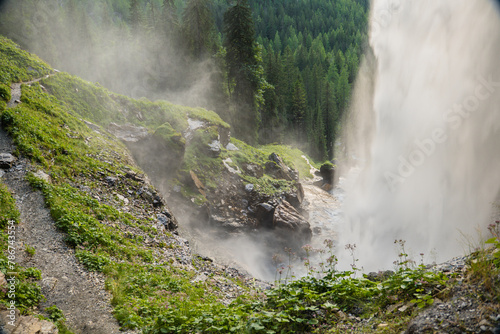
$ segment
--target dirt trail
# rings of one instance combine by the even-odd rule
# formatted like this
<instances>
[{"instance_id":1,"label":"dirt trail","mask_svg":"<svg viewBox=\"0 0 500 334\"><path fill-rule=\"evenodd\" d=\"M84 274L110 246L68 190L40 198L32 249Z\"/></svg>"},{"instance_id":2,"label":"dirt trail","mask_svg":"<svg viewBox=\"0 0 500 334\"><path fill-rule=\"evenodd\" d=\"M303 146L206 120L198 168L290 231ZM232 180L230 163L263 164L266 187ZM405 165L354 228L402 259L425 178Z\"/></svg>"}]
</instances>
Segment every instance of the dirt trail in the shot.
<instances>
[{"instance_id":1,"label":"dirt trail","mask_svg":"<svg viewBox=\"0 0 500 334\"><path fill-rule=\"evenodd\" d=\"M45 205L42 193L33 190L25 179L26 174L33 169L29 162L21 158L1 178L13 194L21 216L16 235L18 243L16 258L16 262L25 267L35 267L42 271L42 280L40 284L47 301L41 305L42 308L55 305L63 311L67 319L67 325L76 333L103 334L134 333L132 332L120 332L118 323L113 316L109 293L104 290L104 277L100 274L88 272L75 258L73 249L68 248L64 241L64 234L58 231ZM14 149L14 145L4 130L0 126L0 152L11 153ZM13 84L11 103L20 98L20 84ZM33 256L29 256L24 250L27 244L37 250Z\"/></svg>"},{"instance_id":2,"label":"dirt trail","mask_svg":"<svg viewBox=\"0 0 500 334\"><path fill-rule=\"evenodd\" d=\"M50 74L40 78L29 81L20 83L15 83L11 84L11 98L9 102L7 103L7 107L10 108L16 106L17 102L15 101L20 101L21 95L21 85L24 84L28 84L28 85L39 81L50 77L53 74Z\"/></svg>"}]
</instances>

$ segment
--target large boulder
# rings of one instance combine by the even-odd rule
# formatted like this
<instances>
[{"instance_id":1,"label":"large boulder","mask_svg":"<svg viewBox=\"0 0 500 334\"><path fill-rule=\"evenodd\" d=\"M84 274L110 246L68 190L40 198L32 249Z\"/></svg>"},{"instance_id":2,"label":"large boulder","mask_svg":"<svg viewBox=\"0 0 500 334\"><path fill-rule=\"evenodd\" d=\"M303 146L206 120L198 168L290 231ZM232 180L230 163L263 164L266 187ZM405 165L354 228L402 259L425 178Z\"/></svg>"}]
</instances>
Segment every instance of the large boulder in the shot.
<instances>
[{"instance_id":1,"label":"large boulder","mask_svg":"<svg viewBox=\"0 0 500 334\"><path fill-rule=\"evenodd\" d=\"M327 184L333 185L334 181L335 171L334 165L331 163L328 162L321 165L320 170L320 175L322 176L324 184L325 183L329 183Z\"/></svg>"},{"instance_id":2,"label":"large boulder","mask_svg":"<svg viewBox=\"0 0 500 334\"><path fill-rule=\"evenodd\" d=\"M299 244L304 244L310 241L312 235L312 231L309 222L289 203L285 199L274 209L273 224L274 229L284 234L292 240Z\"/></svg>"},{"instance_id":3,"label":"large boulder","mask_svg":"<svg viewBox=\"0 0 500 334\"><path fill-rule=\"evenodd\" d=\"M259 204L255 206L255 216L257 220L260 227L269 228L273 228L274 226L274 216L275 208L272 204L268 203L259 203Z\"/></svg>"},{"instance_id":4,"label":"large boulder","mask_svg":"<svg viewBox=\"0 0 500 334\"><path fill-rule=\"evenodd\" d=\"M297 182L296 185L296 191L294 192L286 192L285 197L286 201L290 203L295 209L300 210L304 197L304 190L302 184Z\"/></svg>"}]
</instances>

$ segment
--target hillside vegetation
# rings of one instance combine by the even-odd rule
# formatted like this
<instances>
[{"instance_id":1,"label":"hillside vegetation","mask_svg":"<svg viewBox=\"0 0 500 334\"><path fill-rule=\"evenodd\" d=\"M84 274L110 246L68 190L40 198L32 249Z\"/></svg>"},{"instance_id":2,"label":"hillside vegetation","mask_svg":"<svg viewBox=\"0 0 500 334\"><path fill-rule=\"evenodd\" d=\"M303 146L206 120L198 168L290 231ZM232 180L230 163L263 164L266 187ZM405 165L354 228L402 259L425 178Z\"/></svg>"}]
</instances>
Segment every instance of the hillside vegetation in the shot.
<instances>
[{"instance_id":1,"label":"hillside vegetation","mask_svg":"<svg viewBox=\"0 0 500 334\"><path fill-rule=\"evenodd\" d=\"M467 260L464 270L452 270L446 274L412 262L405 253L404 242L399 242L400 251L395 271L373 276L362 275L357 267L354 250L352 271L337 271L334 244L328 240L323 251L305 246L300 255L305 258L309 274L301 279L293 279L287 260L276 259L276 284L267 290L261 291L250 278L191 253L185 242L176 235L175 227L163 228L158 224L160 215L169 216L169 209L132 158L127 146L105 130L112 123L141 125L165 142L172 152L186 148L176 181L182 184L182 172L196 169L208 187L223 167L220 160L229 157L242 169L245 162L262 163L270 152L279 152L290 166L302 154L287 147L271 146L256 148L237 140L231 141L240 151L222 150L220 157L201 156L204 144L188 146L179 136L188 127L188 118L206 121L208 125L198 135L201 144L212 140L219 130L230 127L213 112L179 106L160 101L136 100L110 92L102 87L64 73L56 73L46 64L21 49L8 39L0 37L0 47L2 100L0 104L1 125L13 139L18 157L29 159L33 171L39 170L49 175L49 180L30 173L28 179L31 185L42 192L55 224L66 236L66 243L75 250L75 256L88 270L105 273L107 290L111 291L115 317L123 328L135 328L147 333L307 333L387 333L402 332L420 311L442 305L466 288L472 292L463 297L484 305L474 323L458 320L452 325L460 331L476 330L480 319L499 313L500 237L498 223L491 226L490 248L473 253ZM17 306L23 314L40 313L54 320L55 308L37 309L43 298L39 286L42 273L35 268L8 268L8 224L18 222L19 217L13 197L5 186L0 185L1 272L18 271L20 280ZM30 85L22 85L21 103L12 108L6 108L11 84L48 75L52 76ZM306 260L314 252L320 252L324 258L323 266L314 270ZM2 289L0 299L5 306L10 300Z\"/></svg>"},{"instance_id":2,"label":"hillside vegetation","mask_svg":"<svg viewBox=\"0 0 500 334\"><path fill-rule=\"evenodd\" d=\"M356 0L316 0L284 1L241 0L230 2L223 0L140 0L77 1L73 0L35 2L26 0L9 0L0 14L0 33L11 38L25 48L40 55L55 67L100 83L114 91L135 97L164 98L213 110L232 125L234 136L251 144L292 143L318 160L331 159L334 154L333 145L339 134L343 115L349 106L352 86L361 60L366 37L369 2Z\"/></svg>"}]
</instances>

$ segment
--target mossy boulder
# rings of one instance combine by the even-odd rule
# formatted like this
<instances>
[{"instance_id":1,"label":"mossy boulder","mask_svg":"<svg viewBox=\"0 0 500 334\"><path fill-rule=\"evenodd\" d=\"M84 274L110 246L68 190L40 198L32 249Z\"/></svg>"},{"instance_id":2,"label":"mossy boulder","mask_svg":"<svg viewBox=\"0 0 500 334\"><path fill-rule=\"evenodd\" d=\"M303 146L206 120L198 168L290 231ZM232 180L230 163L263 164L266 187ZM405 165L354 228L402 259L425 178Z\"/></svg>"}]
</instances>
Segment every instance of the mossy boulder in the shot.
<instances>
[{"instance_id":1,"label":"mossy boulder","mask_svg":"<svg viewBox=\"0 0 500 334\"><path fill-rule=\"evenodd\" d=\"M162 141L167 147L173 150L178 151L183 153L185 149L186 142L181 133L177 132L169 123L165 123L158 127L154 133L154 137L158 140Z\"/></svg>"},{"instance_id":2,"label":"mossy boulder","mask_svg":"<svg viewBox=\"0 0 500 334\"><path fill-rule=\"evenodd\" d=\"M333 186L334 182L335 170L335 166L330 162L326 162L321 165L320 169L320 173L323 179L323 183L325 183Z\"/></svg>"}]
</instances>

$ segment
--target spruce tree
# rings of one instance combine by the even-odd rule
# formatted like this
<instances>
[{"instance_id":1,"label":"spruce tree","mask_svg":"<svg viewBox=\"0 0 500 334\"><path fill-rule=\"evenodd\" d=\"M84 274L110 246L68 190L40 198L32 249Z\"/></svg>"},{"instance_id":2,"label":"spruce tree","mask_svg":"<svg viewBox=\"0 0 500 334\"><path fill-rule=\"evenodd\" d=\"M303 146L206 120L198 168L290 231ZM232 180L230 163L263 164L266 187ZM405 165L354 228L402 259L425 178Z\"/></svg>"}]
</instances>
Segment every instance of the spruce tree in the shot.
<instances>
[{"instance_id":1,"label":"spruce tree","mask_svg":"<svg viewBox=\"0 0 500 334\"><path fill-rule=\"evenodd\" d=\"M225 36L224 45L226 49L226 62L228 70L228 77L234 87L231 92L231 100L235 113L232 120L236 135L250 142L256 142L258 138L258 131L260 120L260 113L258 107L258 95L262 93L262 86L264 85L263 72L260 56L255 40L255 34L251 11L249 6L247 0L238 0L236 4L228 9L224 15L224 32Z\"/></svg>"},{"instance_id":2,"label":"spruce tree","mask_svg":"<svg viewBox=\"0 0 500 334\"><path fill-rule=\"evenodd\" d=\"M211 3L210 0L189 0L184 12L182 29L187 51L196 59L200 59L214 52L215 48L214 36L215 32L215 25L213 15L210 7Z\"/></svg>"},{"instance_id":3,"label":"spruce tree","mask_svg":"<svg viewBox=\"0 0 500 334\"><path fill-rule=\"evenodd\" d=\"M129 18L130 24L133 30L138 31L141 27L143 22L142 15L142 10L140 6L139 0L130 0L129 14Z\"/></svg>"}]
</instances>

